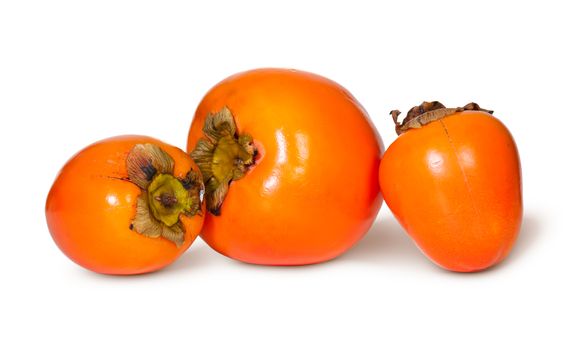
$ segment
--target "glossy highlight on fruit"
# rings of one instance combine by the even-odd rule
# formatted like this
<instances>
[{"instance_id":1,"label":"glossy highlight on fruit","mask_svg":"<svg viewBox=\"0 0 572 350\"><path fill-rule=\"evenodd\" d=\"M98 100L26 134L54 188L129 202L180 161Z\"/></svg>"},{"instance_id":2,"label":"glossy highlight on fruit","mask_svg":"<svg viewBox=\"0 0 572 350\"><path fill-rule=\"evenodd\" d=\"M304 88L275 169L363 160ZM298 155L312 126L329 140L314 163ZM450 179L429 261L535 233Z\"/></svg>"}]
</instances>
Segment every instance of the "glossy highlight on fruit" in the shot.
<instances>
[{"instance_id":1,"label":"glossy highlight on fruit","mask_svg":"<svg viewBox=\"0 0 572 350\"><path fill-rule=\"evenodd\" d=\"M397 219L423 252L438 265L449 270L461 272L480 271L501 262L509 253L517 237L522 219L522 201L520 161L516 145L508 129L488 111L473 103L461 108L446 108L438 102L426 102L412 109L402 123L397 122L398 111L392 112L399 137L390 145L381 162L379 174L382 193L387 204Z\"/></svg>"},{"instance_id":2,"label":"glossy highlight on fruit","mask_svg":"<svg viewBox=\"0 0 572 350\"><path fill-rule=\"evenodd\" d=\"M213 248L226 256L249 263L273 265L297 265L317 263L331 259L345 252L365 234L374 220L382 203L377 176L383 145L365 110L348 91L331 80L306 72L283 69L258 69L237 74L222 81L209 91L199 105L191 125L187 147L203 174L206 189L207 213L201 237Z\"/></svg>"},{"instance_id":3,"label":"glossy highlight on fruit","mask_svg":"<svg viewBox=\"0 0 572 350\"><path fill-rule=\"evenodd\" d=\"M205 208L201 198L204 189L198 168L190 157L181 150L152 138L143 136L119 136L97 142L83 149L69 160L59 173L48 195L46 203L46 216L49 230L56 244L70 259L85 268L99 273L124 275L145 273L157 270L171 263L189 247L202 228Z\"/></svg>"}]
</instances>

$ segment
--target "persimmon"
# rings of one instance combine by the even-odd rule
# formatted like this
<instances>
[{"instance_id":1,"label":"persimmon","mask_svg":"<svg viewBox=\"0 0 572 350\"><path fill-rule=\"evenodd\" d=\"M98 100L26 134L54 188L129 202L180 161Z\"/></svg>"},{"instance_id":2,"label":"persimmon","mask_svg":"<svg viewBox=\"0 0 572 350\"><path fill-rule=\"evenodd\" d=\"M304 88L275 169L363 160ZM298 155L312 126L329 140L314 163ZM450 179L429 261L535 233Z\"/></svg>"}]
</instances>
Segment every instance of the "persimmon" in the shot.
<instances>
[{"instance_id":1,"label":"persimmon","mask_svg":"<svg viewBox=\"0 0 572 350\"><path fill-rule=\"evenodd\" d=\"M204 190L200 173L194 162L184 151L152 138L143 136L120 136L103 140L86 147L70 159L61 170L49 192L46 204L46 216L49 229L56 244L70 259L87 269L100 273L121 275L146 273L157 270L171 263L189 247L200 231L203 221L204 203L200 201Z\"/></svg>"},{"instance_id":2,"label":"persimmon","mask_svg":"<svg viewBox=\"0 0 572 350\"><path fill-rule=\"evenodd\" d=\"M317 263L331 259L346 251L364 235L374 220L382 203L377 176L383 145L365 110L347 90L331 80L306 72L283 69L258 69L237 74L222 81L209 91L198 106L189 131L187 148L202 172L205 183L205 196L208 211L201 236L213 249L229 257L248 263L275 265L297 265Z\"/></svg>"},{"instance_id":3,"label":"persimmon","mask_svg":"<svg viewBox=\"0 0 572 350\"><path fill-rule=\"evenodd\" d=\"M397 120L400 111L392 111L399 137L390 145L381 162L379 175L381 190L388 206L400 223L424 253L439 266L452 271L465 272L482 270L501 262L509 253L517 237L522 219L522 198L520 161L516 145L508 129L488 111L473 103L461 108L446 108L438 102L426 102L411 109L401 124Z\"/></svg>"}]
</instances>

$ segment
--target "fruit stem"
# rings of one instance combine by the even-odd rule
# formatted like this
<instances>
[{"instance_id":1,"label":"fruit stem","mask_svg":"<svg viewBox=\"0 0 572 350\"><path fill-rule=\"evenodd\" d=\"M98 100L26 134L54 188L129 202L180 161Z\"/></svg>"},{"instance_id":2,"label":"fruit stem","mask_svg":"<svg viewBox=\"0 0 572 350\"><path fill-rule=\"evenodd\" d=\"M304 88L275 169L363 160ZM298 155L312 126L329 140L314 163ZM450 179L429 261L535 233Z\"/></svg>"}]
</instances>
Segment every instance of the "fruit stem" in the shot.
<instances>
[{"instance_id":1,"label":"fruit stem","mask_svg":"<svg viewBox=\"0 0 572 350\"><path fill-rule=\"evenodd\" d=\"M168 208L172 208L174 205L178 203L177 197L172 194L168 193L163 193L159 196L154 197L155 200L161 203L164 207Z\"/></svg>"}]
</instances>

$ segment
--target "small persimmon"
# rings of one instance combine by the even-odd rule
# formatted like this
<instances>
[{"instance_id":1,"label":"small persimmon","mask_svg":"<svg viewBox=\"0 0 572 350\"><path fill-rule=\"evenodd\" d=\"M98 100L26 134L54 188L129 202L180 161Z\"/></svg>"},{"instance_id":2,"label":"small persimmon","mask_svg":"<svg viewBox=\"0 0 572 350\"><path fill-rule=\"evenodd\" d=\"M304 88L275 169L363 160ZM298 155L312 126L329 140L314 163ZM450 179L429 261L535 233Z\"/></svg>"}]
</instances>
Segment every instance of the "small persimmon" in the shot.
<instances>
[{"instance_id":1,"label":"small persimmon","mask_svg":"<svg viewBox=\"0 0 572 350\"><path fill-rule=\"evenodd\" d=\"M199 105L190 128L187 147L203 174L206 190L205 195L208 211L201 236L209 245L222 254L249 263L275 265L296 265L316 263L331 259L345 252L365 234L375 219L382 202L377 177L377 173L383 145L365 110L348 91L331 80L306 72L283 69L260 69L241 73L227 78L209 91Z\"/></svg>"},{"instance_id":2,"label":"small persimmon","mask_svg":"<svg viewBox=\"0 0 572 350\"><path fill-rule=\"evenodd\" d=\"M466 272L482 270L501 262L509 253L517 237L522 219L522 202L520 161L516 145L508 129L488 111L473 103L461 108L446 108L438 102L426 102L419 106L412 108L402 123L397 123L398 111L392 112L399 137L390 145L381 162L379 175L381 190L388 206L401 224L423 252L438 265L452 271Z\"/></svg>"},{"instance_id":3,"label":"small persimmon","mask_svg":"<svg viewBox=\"0 0 572 350\"><path fill-rule=\"evenodd\" d=\"M85 268L99 273L124 275L145 273L157 270L171 263L189 247L200 231L203 221L204 204L201 199L203 189L202 178L193 160L182 150L152 138L143 136L120 136L103 140L87 147L71 158L59 173L48 195L46 205L46 216L49 230L56 244L70 259Z\"/></svg>"}]
</instances>

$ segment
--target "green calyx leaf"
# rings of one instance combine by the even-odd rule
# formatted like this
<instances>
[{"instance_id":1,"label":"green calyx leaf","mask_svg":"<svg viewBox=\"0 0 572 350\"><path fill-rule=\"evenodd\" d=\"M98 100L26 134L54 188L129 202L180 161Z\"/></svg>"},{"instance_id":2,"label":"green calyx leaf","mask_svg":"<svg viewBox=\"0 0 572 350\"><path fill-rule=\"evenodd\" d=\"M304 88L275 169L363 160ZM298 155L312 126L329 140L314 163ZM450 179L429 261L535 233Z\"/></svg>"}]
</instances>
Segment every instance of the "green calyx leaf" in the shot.
<instances>
[{"instance_id":1,"label":"green calyx leaf","mask_svg":"<svg viewBox=\"0 0 572 350\"><path fill-rule=\"evenodd\" d=\"M194 216L200 213L201 207L201 195L204 188L199 173L191 169L183 179L176 178L173 174L174 162L172 158L158 146L151 144L138 144L132 149L127 158L127 165L129 180L141 188L141 193L138 198L135 216L132 222L131 227L134 231L147 237L154 238L162 237L171 241L178 246L184 243L185 230L180 221L180 215Z\"/></svg>"},{"instance_id":2,"label":"green calyx leaf","mask_svg":"<svg viewBox=\"0 0 572 350\"><path fill-rule=\"evenodd\" d=\"M219 112L209 114L206 119L203 128L204 137L198 141L191 155L201 171L205 184L205 197L208 210L215 215L219 215L221 207L231 182L242 178L254 163L254 157L256 153L252 137L247 134L237 134L237 128L232 114L228 108L224 107Z\"/></svg>"}]
</instances>

